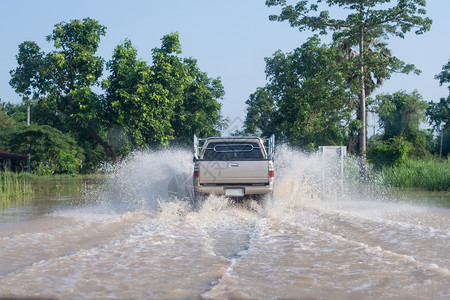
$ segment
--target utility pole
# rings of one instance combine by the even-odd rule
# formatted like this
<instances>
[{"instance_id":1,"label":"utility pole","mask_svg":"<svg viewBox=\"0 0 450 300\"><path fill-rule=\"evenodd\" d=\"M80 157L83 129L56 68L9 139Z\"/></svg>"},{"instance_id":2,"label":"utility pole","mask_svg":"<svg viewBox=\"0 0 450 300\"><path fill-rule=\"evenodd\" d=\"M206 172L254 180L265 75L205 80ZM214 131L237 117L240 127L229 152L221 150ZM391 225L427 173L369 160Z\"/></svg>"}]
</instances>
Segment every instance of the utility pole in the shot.
<instances>
[{"instance_id":1,"label":"utility pole","mask_svg":"<svg viewBox=\"0 0 450 300\"><path fill-rule=\"evenodd\" d=\"M441 133L440 148L440 158L442 159L443 142L443 135L444 129L444 125L441 125L441 130L440 135Z\"/></svg>"}]
</instances>

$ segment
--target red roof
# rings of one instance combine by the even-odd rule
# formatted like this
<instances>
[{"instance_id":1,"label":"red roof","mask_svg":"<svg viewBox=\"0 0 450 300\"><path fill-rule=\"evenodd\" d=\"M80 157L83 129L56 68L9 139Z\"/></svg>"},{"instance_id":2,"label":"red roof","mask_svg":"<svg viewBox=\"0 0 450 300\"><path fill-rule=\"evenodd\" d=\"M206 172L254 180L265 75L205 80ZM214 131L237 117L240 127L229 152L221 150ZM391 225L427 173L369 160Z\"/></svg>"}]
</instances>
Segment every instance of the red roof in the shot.
<instances>
[{"instance_id":1,"label":"red roof","mask_svg":"<svg viewBox=\"0 0 450 300\"><path fill-rule=\"evenodd\" d=\"M20 154L12 153L0 150L0 159L3 158L18 158L27 159L28 157L28 155L24 155Z\"/></svg>"}]
</instances>

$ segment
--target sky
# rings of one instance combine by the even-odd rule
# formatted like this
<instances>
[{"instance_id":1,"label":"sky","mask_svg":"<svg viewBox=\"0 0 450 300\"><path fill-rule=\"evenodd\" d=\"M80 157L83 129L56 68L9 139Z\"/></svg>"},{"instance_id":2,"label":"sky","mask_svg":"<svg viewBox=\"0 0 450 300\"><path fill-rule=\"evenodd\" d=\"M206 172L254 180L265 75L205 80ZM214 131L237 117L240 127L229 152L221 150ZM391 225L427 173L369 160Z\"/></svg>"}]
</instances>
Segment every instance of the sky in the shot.
<instances>
[{"instance_id":1,"label":"sky","mask_svg":"<svg viewBox=\"0 0 450 300\"><path fill-rule=\"evenodd\" d=\"M245 102L256 89L266 84L264 57L269 57L278 50L289 52L303 44L312 33L308 31L300 32L295 28L291 28L287 22L270 22L267 16L279 13L279 8L270 8L265 5L265 0L129 0L125 1L109 0L79 0L75 1L51 0L0 0L0 98L2 102L20 103L21 99L9 85L10 76L9 71L17 67L16 56L18 52L18 45L24 41L35 41L46 53L54 49L52 44L46 42L45 37L52 33L54 26L60 22L89 17L107 27L106 34L102 39L97 55L101 56L107 61L111 59L114 48L126 39L130 40L137 49L139 58L151 63L151 49L160 47L160 39L166 34L178 31L183 52L180 57L191 57L197 59L199 67L211 77L220 77L224 86L226 94L222 102L222 114L230 119L229 133L241 128L246 112ZM404 90L410 94L416 88L426 101L436 101L448 95L447 87L440 87L434 76L439 73L450 57L450 19L448 15L450 8L450 0L427 0L427 16L434 20L430 31L418 36L411 32L403 39L394 37L387 41L394 55L408 63L412 63L422 70L421 76L413 75L396 74L374 93L389 93ZM372 119L369 115L369 126Z\"/></svg>"}]
</instances>

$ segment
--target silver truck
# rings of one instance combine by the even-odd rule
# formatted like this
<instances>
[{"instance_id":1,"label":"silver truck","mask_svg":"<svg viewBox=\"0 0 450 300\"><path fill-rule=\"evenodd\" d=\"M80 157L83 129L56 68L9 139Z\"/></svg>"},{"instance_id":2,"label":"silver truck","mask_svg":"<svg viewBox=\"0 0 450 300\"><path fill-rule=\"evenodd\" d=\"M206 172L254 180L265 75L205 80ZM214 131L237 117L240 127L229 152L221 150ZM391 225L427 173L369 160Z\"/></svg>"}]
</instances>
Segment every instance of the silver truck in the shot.
<instances>
[{"instance_id":1,"label":"silver truck","mask_svg":"<svg viewBox=\"0 0 450 300\"><path fill-rule=\"evenodd\" d=\"M270 138L248 137L211 137L204 139L198 138L194 135L194 171L193 175L194 195L194 204L209 194L216 194L236 198L242 198L247 195L259 199L264 195L272 195L274 187L274 134Z\"/></svg>"}]
</instances>

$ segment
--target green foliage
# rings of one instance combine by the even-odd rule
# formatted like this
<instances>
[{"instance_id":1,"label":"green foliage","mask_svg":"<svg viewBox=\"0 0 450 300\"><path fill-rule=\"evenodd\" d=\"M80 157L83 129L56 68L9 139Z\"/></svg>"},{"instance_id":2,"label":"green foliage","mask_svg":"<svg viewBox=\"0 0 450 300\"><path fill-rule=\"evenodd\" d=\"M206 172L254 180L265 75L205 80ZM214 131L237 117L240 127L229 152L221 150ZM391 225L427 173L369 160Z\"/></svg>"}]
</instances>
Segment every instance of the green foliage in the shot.
<instances>
[{"instance_id":1,"label":"green foliage","mask_svg":"<svg viewBox=\"0 0 450 300\"><path fill-rule=\"evenodd\" d=\"M56 172L58 174L66 174L75 175L79 173L79 169L81 165L81 162L79 157L77 151L73 150L72 151L66 152L61 152L59 156L55 162L57 167Z\"/></svg>"},{"instance_id":2,"label":"green foliage","mask_svg":"<svg viewBox=\"0 0 450 300\"><path fill-rule=\"evenodd\" d=\"M80 161L84 159L81 148L77 144L75 140L56 129L47 125L39 126L35 125L23 126L16 132L12 135L10 143L11 147L15 152L24 153L30 153L32 164L38 168L37 173L44 173L48 172L46 166L50 166L51 170L60 173L69 173L73 174L78 172Z\"/></svg>"},{"instance_id":3,"label":"green foliage","mask_svg":"<svg viewBox=\"0 0 450 300\"><path fill-rule=\"evenodd\" d=\"M449 95L446 99L441 97L438 103L433 102L429 102L429 106L427 110L427 116L429 123L433 127L433 131L439 134L442 138L442 153L445 157L450 151L450 84L448 87L449 91ZM437 75L435 77L440 83L441 86L445 83L450 83L450 59L447 64L442 67L442 71ZM435 151L440 153L441 141L441 137L438 137L439 150Z\"/></svg>"},{"instance_id":4,"label":"green foliage","mask_svg":"<svg viewBox=\"0 0 450 300\"><path fill-rule=\"evenodd\" d=\"M404 91L400 91L393 94L387 94L377 95L375 101L373 108L379 115L379 126L384 129L384 139L388 139L397 136L405 136L407 139L419 129L420 122L425 120L425 113L427 106L427 102L423 100L422 96L416 90L409 94Z\"/></svg>"},{"instance_id":5,"label":"green foliage","mask_svg":"<svg viewBox=\"0 0 450 300\"><path fill-rule=\"evenodd\" d=\"M283 8L280 15L271 15L269 20L278 21L283 21L288 20L292 27L297 27L301 31L308 30L317 31L321 34L327 34L328 30L335 32L336 35L342 36L353 37L357 32L357 26L362 24L373 33L383 37L394 35L403 38L404 34L414 29L417 35L429 30L432 22L429 18L421 17L427 12L423 8L426 2L422 0L397 0L397 5L383 6L388 1L384 0L368 0L364 1L354 0L305 0L298 2L295 6L287 4L287 0L266 0L266 5L270 7L279 5ZM327 6L337 6L352 12L344 19L338 19L330 18L330 12L327 10L318 11L322 3L326 3ZM382 7L382 9L376 9L377 6Z\"/></svg>"},{"instance_id":6,"label":"green foliage","mask_svg":"<svg viewBox=\"0 0 450 300\"><path fill-rule=\"evenodd\" d=\"M178 33L173 33L162 37L162 47L153 49L153 64L149 67L146 62L137 59L137 51L129 40L116 47L112 60L107 64L111 74L103 83L106 93L106 109L110 127L123 128L123 133L127 136L132 147L143 147L163 145L167 145L170 140L182 141L191 139L194 133L207 136L218 133L222 119L220 113L221 105L217 100L223 98L224 92L220 79L214 79L210 78L198 68L196 60L192 58L182 59L177 56L181 51Z\"/></svg>"},{"instance_id":7,"label":"green foliage","mask_svg":"<svg viewBox=\"0 0 450 300\"><path fill-rule=\"evenodd\" d=\"M430 102L426 113L427 113L429 124L433 126L433 131L440 132L442 125L446 129L450 129L450 96L446 99L442 97L438 103Z\"/></svg>"},{"instance_id":8,"label":"green foliage","mask_svg":"<svg viewBox=\"0 0 450 300\"><path fill-rule=\"evenodd\" d=\"M102 74L104 61L101 57L95 56L101 38L105 33L106 28L93 19L88 18L81 20L73 20L68 23L64 22L56 24L52 34L47 37L47 41L53 42L56 50L46 54L33 42L24 42L19 45L19 52L17 56L18 67L10 72L12 78L9 84L27 101L32 100L38 112L36 120L41 124L49 124L56 127L60 130L75 132L78 136L87 135L110 150L109 146L101 137L100 127L103 120L103 114L102 103L97 95L92 92L92 88L97 84ZM112 158L114 153L110 151Z\"/></svg>"},{"instance_id":9,"label":"green foliage","mask_svg":"<svg viewBox=\"0 0 450 300\"><path fill-rule=\"evenodd\" d=\"M442 67L442 71L437 75L436 74L435 79L439 80L439 82L441 86L445 83L450 83L450 59L445 66ZM450 84L448 87L450 93Z\"/></svg>"},{"instance_id":10,"label":"green foliage","mask_svg":"<svg viewBox=\"0 0 450 300\"><path fill-rule=\"evenodd\" d=\"M53 42L55 50L46 54L33 42L24 42L20 44L17 56L18 67L12 71L10 84L23 98L24 102L32 104L33 122L42 125L50 125L64 132L70 132L85 149L89 159L98 159L99 155L108 154L113 162L134 149L166 145L172 140L191 139L193 133L204 134L218 133L223 122L220 112L221 104L217 101L225 95L220 79L209 78L206 73L200 71L194 58L183 59L178 56L182 52L178 32L162 36L161 47L152 49L152 66L137 58L137 51L128 40L116 47L112 60L106 65L110 73L109 77L101 83L106 95L99 95L93 92L93 88L100 83L100 79L103 73L104 59L96 55L101 38L105 35L106 27L99 24L96 20L86 18L56 24L52 33L47 36L47 42ZM96 169L95 161L88 161L89 169ZM23 119L21 106L16 116ZM96 150L97 144L104 148L103 152Z\"/></svg>"},{"instance_id":11,"label":"green foliage","mask_svg":"<svg viewBox=\"0 0 450 300\"><path fill-rule=\"evenodd\" d=\"M434 158L427 158L429 159L416 160L408 159L405 163L391 167L384 167L382 171L384 180L386 184L396 187L414 188L418 188L436 191L450 191L450 160L444 160L444 161Z\"/></svg>"},{"instance_id":12,"label":"green foliage","mask_svg":"<svg viewBox=\"0 0 450 300\"><path fill-rule=\"evenodd\" d=\"M396 166L404 164L407 161L409 152L412 147L411 143L402 138L391 138L385 141L376 141L368 148L367 155L369 162L373 164L376 169L380 169L384 166Z\"/></svg>"},{"instance_id":13,"label":"green foliage","mask_svg":"<svg viewBox=\"0 0 450 300\"><path fill-rule=\"evenodd\" d=\"M50 176L54 174L54 172L53 168L50 163L42 162L34 162L32 165L33 172L35 175L42 176Z\"/></svg>"},{"instance_id":14,"label":"green foliage","mask_svg":"<svg viewBox=\"0 0 450 300\"><path fill-rule=\"evenodd\" d=\"M362 125L359 129L360 143L360 152L364 155L366 137L365 110L366 106L365 97L373 91L375 87L379 85L395 71L407 73L413 71L418 72L413 65L408 65L391 55L385 44L380 42L381 39L386 39L390 36L397 36L403 38L406 33L414 29L416 34L421 34L429 30L432 22L429 18L422 16L426 13L424 0L397 0L395 4L387 4L387 0L370 0L366 1L356 0L303 0L294 5L288 4L287 0L266 0L266 6L281 6L281 13L277 15L272 15L268 18L273 21L288 21L292 27L296 27L301 31L310 30L317 31L321 34L326 34L330 31L333 32L333 40L336 45L347 52L346 57L355 62L355 71L352 76L348 77L348 81L354 85L350 88L355 92L358 90L360 100L358 118ZM345 11L346 17L340 19L331 17L326 7L337 6ZM351 47L358 47L358 52L353 51Z\"/></svg>"},{"instance_id":15,"label":"green foliage","mask_svg":"<svg viewBox=\"0 0 450 300\"><path fill-rule=\"evenodd\" d=\"M345 132L346 124L342 121L350 118L351 112L354 108L354 102L344 74L349 66L346 60L340 60L344 52L320 43L319 37L314 36L301 46L290 53L277 52L271 57L266 59L266 72L269 82L264 89L260 88L253 94L247 102L249 106L244 125L244 131L267 134L276 133L279 138L294 145L314 150L318 144L342 144L345 138Z\"/></svg>"},{"instance_id":16,"label":"green foliage","mask_svg":"<svg viewBox=\"0 0 450 300\"><path fill-rule=\"evenodd\" d=\"M222 105L218 102L225 94L220 78L210 78L206 73L201 71L197 65L197 61L193 58L183 59L183 66L187 71L186 84L183 90L182 101L178 102L175 107L173 119L171 123L173 130L173 137L176 142L191 142L193 134L200 136L212 136L219 135L225 121L220 113Z\"/></svg>"},{"instance_id":17,"label":"green foliage","mask_svg":"<svg viewBox=\"0 0 450 300\"><path fill-rule=\"evenodd\" d=\"M268 89L259 87L255 92L250 95L249 99L245 102L248 106L247 108L247 112L244 123L243 130L240 134L245 135L250 135L269 136L274 133L278 131L274 123L275 119L275 114L277 110L274 99L268 90Z\"/></svg>"},{"instance_id":18,"label":"green foliage","mask_svg":"<svg viewBox=\"0 0 450 300\"><path fill-rule=\"evenodd\" d=\"M8 135L15 130L15 123L13 119L6 114L5 113L2 107L2 105L0 102L0 149L3 150L9 148L8 144Z\"/></svg>"},{"instance_id":19,"label":"green foliage","mask_svg":"<svg viewBox=\"0 0 450 300\"><path fill-rule=\"evenodd\" d=\"M425 120L425 112L428 106L427 102L423 100L422 96L415 90L411 94L407 94L404 90L391 94L386 94L378 95L372 104L372 109L379 115L379 125L384 131L382 140L386 141L392 138L400 137L411 143L412 148L409 154L418 157L423 157L432 150L434 144L431 133L419 128L420 123Z\"/></svg>"}]
</instances>

